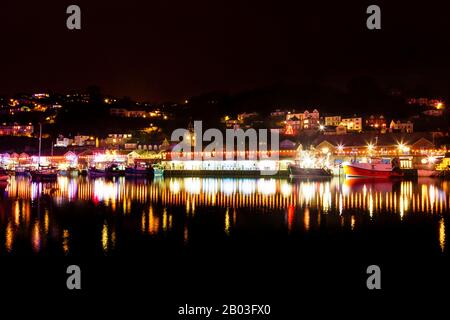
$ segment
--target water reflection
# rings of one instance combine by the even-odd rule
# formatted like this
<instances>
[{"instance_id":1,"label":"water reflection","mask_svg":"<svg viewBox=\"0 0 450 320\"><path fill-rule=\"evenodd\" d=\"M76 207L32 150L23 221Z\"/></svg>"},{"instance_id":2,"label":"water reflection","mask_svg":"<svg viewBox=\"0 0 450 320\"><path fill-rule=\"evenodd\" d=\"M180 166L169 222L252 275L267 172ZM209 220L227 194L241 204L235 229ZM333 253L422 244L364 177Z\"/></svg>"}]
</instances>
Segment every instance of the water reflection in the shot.
<instances>
[{"instance_id":1,"label":"water reflection","mask_svg":"<svg viewBox=\"0 0 450 320\"><path fill-rule=\"evenodd\" d=\"M221 221L223 234L229 237L233 235L233 230L239 227L240 213L244 210L252 210L256 212L269 213L278 219L278 213L283 212L283 223L288 233L301 229L305 233L318 228L327 214L334 217L324 222L334 221L339 228L357 230L364 215L376 222L380 215L393 214L403 221L409 214L435 215L439 217L437 236L440 250L446 252L446 215L448 211L449 191L449 181L426 179L415 181L384 181L362 180L292 181L284 179L225 179L203 178L173 178L153 180L97 179L59 177L55 183L32 183L26 178L11 178L8 186L0 191L0 252L13 253L18 239L28 239L28 247L35 255L48 249L49 244L57 244L62 254L71 254L73 240L83 236L74 220L65 221L66 207L86 203L93 206L80 211L89 213L93 219L96 208L105 214L103 221L97 232L98 245L103 253L108 254L115 251L118 242L128 233L136 232L143 236L155 237L161 234L179 233L181 242L188 244L192 238L191 222L205 217L197 217L197 212L213 207ZM183 213L175 215L172 207ZM117 221L119 216L130 218Z\"/></svg>"},{"instance_id":2,"label":"water reflection","mask_svg":"<svg viewBox=\"0 0 450 320\"><path fill-rule=\"evenodd\" d=\"M444 218L442 218L440 219L439 228L439 241L440 247L442 252L444 252L446 244L446 235Z\"/></svg>"},{"instance_id":3,"label":"water reflection","mask_svg":"<svg viewBox=\"0 0 450 320\"><path fill-rule=\"evenodd\" d=\"M242 207L255 207L282 208L312 206L324 211L335 210L359 209L372 213L383 211L394 211L402 215L408 212L418 212L441 213L448 211L449 195L443 190L448 188L448 182L427 180L418 182L408 181L394 182L384 181L346 180L342 182L335 180L323 182L303 182L293 183L287 180L269 179L203 179L199 178L167 179L152 183L146 181L128 182L122 178L114 180L97 179L92 181L87 179L69 180L65 177L61 177L54 184L31 183L25 179L13 179L5 191L5 196L11 199L35 200L42 196L50 196L58 204L79 200L90 200L96 203L103 203L116 211L119 202L124 212L129 213L131 202L161 202L167 205L184 205L188 212L195 211L196 206ZM15 211L17 216L19 211L30 210L20 206L26 206L30 203L16 203Z\"/></svg>"},{"instance_id":4,"label":"water reflection","mask_svg":"<svg viewBox=\"0 0 450 320\"><path fill-rule=\"evenodd\" d=\"M66 229L63 230L63 234L62 245L64 254L67 255L69 252L69 240L70 234L68 230Z\"/></svg>"}]
</instances>

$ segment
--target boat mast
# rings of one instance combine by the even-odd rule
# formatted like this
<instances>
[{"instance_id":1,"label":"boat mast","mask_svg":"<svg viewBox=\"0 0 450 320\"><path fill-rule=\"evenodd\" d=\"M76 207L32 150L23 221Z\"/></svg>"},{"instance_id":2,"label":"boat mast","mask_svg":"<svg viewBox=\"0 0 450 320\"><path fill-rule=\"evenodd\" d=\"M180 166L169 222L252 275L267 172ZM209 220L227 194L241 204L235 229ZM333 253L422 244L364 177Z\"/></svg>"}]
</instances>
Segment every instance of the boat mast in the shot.
<instances>
[{"instance_id":1,"label":"boat mast","mask_svg":"<svg viewBox=\"0 0 450 320\"><path fill-rule=\"evenodd\" d=\"M40 167L41 161L41 147L42 131L42 125L43 124L39 123L39 152L38 156L39 158L38 163L38 167Z\"/></svg>"}]
</instances>

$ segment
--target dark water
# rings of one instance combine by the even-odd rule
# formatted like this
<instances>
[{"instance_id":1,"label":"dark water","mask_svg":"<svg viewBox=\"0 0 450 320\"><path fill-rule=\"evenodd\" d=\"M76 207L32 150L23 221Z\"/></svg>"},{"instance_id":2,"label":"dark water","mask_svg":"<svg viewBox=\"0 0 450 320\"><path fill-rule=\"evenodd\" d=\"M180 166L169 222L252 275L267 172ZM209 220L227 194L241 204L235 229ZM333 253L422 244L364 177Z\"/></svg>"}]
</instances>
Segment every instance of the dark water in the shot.
<instances>
[{"instance_id":1,"label":"dark water","mask_svg":"<svg viewBox=\"0 0 450 320\"><path fill-rule=\"evenodd\" d=\"M288 292L292 289L318 297L326 292L346 290L365 293L366 266L378 264L383 271L383 288L385 292L436 293L449 286L449 182L429 179L414 181L382 181L360 180L294 181L274 179L238 179L178 178L147 180L70 178L60 177L57 182L48 184L32 183L24 178L12 178L9 185L0 191L0 253L3 277L10 286L16 288L16 282L8 278L7 273L25 272L31 263L37 270L20 283L27 286L30 277L37 283L33 286L49 286L56 290L65 289L65 275L62 266L72 262L86 269L85 290L95 292L127 292L139 285L158 293L153 302L170 301L167 312L172 313L175 304L191 301L222 303L234 299L235 303L274 303L282 298L281 311L291 310L295 304L286 302L297 299Z\"/></svg>"}]
</instances>

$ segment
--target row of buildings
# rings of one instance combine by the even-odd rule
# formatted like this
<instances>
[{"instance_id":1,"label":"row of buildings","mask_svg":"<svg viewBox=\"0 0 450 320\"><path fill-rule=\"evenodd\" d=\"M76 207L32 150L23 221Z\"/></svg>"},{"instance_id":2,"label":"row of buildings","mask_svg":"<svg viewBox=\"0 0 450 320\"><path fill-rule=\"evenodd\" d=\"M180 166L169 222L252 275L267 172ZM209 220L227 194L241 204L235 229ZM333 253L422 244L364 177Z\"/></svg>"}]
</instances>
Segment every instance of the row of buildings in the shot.
<instances>
[{"instance_id":1,"label":"row of buildings","mask_svg":"<svg viewBox=\"0 0 450 320\"><path fill-rule=\"evenodd\" d=\"M320 112L316 109L302 111L304 112L282 110L278 109L271 113L269 119L265 121L266 125L270 125L271 128L279 128L283 134L291 136L296 136L302 133L315 132L320 132L331 135L335 134L360 133L364 131L376 131L381 133L394 132L412 133L414 130L414 124L411 120L401 121L393 118L389 123L383 115L372 115L366 118L361 116L353 115L348 117L340 115L329 115L321 116ZM234 120L226 116L224 120L227 128L231 128L236 129L240 128L245 129L261 124L262 121L259 114L255 112L238 114Z\"/></svg>"},{"instance_id":2,"label":"row of buildings","mask_svg":"<svg viewBox=\"0 0 450 320\"><path fill-rule=\"evenodd\" d=\"M161 162L167 169L180 170L286 170L288 165L298 156L299 150L311 149L319 156L329 157L330 161L348 161L349 159L374 156L383 157L399 157L402 168L411 168L418 163L424 164L446 154L446 149L436 146L434 135L427 133L415 133L411 134L389 133L382 135L372 133L350 134L344 136L331 136L321 135L312 140L308 146L287 139L280 142L280 150L270 150L271 154L277 155L268 159L261 155L267 151L256 151L257 157L248 157L249 151L243 157L236 152L225 160L216 161L213 152L207 151L185 151L184 157L180 157L179 152L172 152L172 146L167 141L154 148L140 148L132 150L113 150L105 148L87 148L75 150L59 149L52 155L44 154L40 162L64 166L75 165L81 161L86 165L93 162L118 162L130 165L137 161L144 161ZM5 166L35 164L39 162L36 154L19 153L0 153L0 165Z\"/></svg>"},{"instance_id":3,"label":"row of buildings","mask_svg":"<svg viewBox=\"0 0 450 320\"><path fill-rule=\"evenodd\" d=\"M30 137L33 135L34 131L34 127L31 123L24 125L23 125L16 123L9 124L5 123L4 123L0 125L0 136L25 136Z\"/></svg>"},{"instance_id":4,"label":"row of buildings","mask_svg":"<svg viewBox=\"0 0 450 320\"><path fill-rule=\"evenodd\" d=\"M392 132L398 132L411 133L415 130L412 121L402 121L392 119L389 124L383 115L372 115L364 120L363 117L354 115L349 117L345 117L340 115L329 115L321 117L318 110L315 109L311 112L307 111L301 112L286 112L283 129L286 135L296 135L303 131L313 130L322 132L325 134L335 134L360 133L368 129L371 131L377 131L381 133ZM273 116L280 116L281 112L279 110L271 114Z\"/></svg>"},{"instance_id":5,"label":"row of buildings","mask_svg":"<svg viewBox=\"0 0 450 320\"><path fill-rule=\"evenodd\" d=\"M141 141L133 137L133 134L129 133L110 133L105 139L99 139L98 137L82 135L78 135L71 138L65 137L61 135L56 139L55 147L64 148L81 147L104 148L108 148L114 150L143 150L158 151L163 150L169 146L168 140L166 139L151 141Z\"/></svg>"},{"instance_id":6,"label":"row of buildings","mask_svg":"<svg viewBox=\"0 0 450 320\"><path fill-rule=\"evenodd\" d=\"M168 118L168 115L163 112L159 109L153 109L155 108L150 109L142 108L110 108L110 115L115 117L134 118L161 118L165 120L169 119Z\"/></svg>"},{"instance_id":7,"label":"row of buildings","mask_svg":"<svg viewBox=\"0 0 450 320\"><path fill-rule=\"evenodd\" d=\"M414 130L414 123L408 120L406 121L394 120L393 118L388 125L386 118L382 115L374 116L376 115L371 115L363 121L363 118L355 116L351 117L332 116L328 116L324 117L324 123L325 127L331 128L335 130L337 134L341 133L354 132L362 132L365 128L373 131L377 131L381 133L391 132L395 132L412 133Z\"/></svg>"}]
</instances>

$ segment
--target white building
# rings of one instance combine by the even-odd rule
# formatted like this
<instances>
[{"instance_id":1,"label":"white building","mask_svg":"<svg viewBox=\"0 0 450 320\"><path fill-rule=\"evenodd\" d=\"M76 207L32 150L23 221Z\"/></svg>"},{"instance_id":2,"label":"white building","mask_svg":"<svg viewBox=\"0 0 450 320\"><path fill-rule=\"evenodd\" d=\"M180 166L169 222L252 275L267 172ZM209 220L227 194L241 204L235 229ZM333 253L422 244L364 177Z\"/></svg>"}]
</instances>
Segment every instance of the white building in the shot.
<instances>
[{"instance_id":1,"label":"white building","mask_svg":"<svg viewBox=\"0 0 450 320\"><path fill-rule=\"evenodd\" d=\"M55 147L67 147L73 144L73 139L68 138L61 136L59 136L56 140Z\"/></svg>"}]
</instances>

